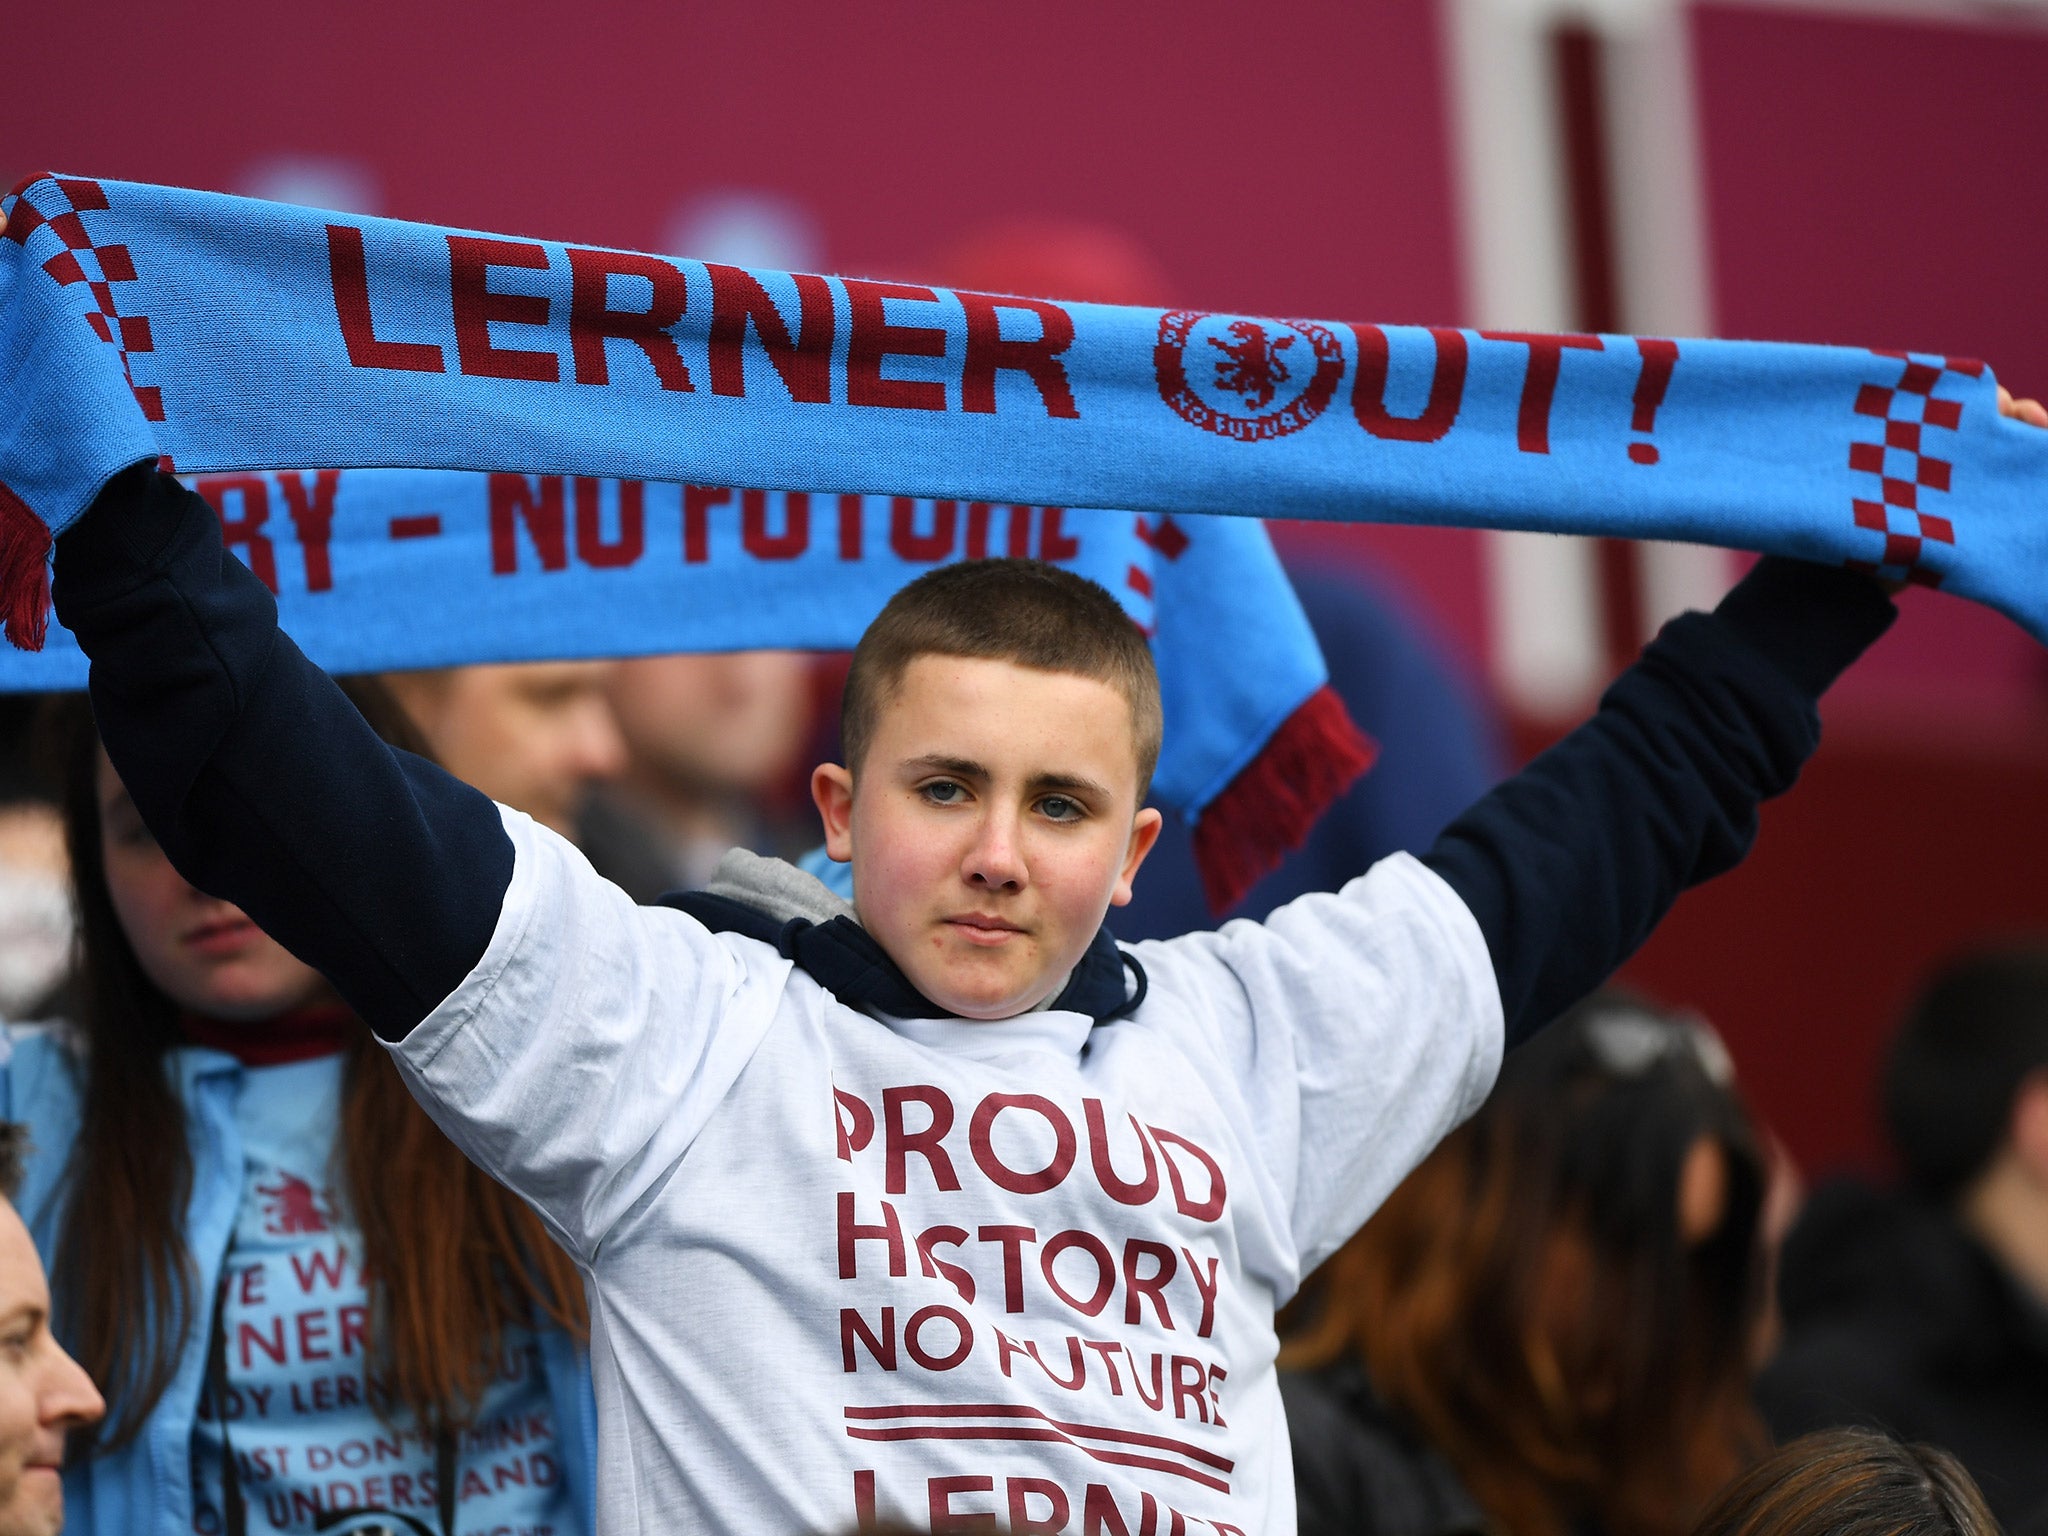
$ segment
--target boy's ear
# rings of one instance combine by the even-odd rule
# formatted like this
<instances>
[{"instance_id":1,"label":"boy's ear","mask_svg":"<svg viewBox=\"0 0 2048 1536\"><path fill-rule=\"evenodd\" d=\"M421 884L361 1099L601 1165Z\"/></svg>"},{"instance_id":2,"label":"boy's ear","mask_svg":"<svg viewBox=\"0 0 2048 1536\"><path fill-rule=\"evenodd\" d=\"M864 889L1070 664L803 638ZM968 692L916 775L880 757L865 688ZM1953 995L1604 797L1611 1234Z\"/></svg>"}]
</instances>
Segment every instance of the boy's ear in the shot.
<instances>
[{"instance_id":1,"label":"boy's ear","mask_svg":"<svg viewBox=\"0 0 2048 1536\"><path fill-rule=\"evenodd\" d=\"M823 824L826 850L831 859L848 863L852 857L852 840L850 828L853 787L850 772L842 766L825 762L814 769L811 779L811 792Z\"/></svg>"},{"instance_id":2,"label":"boy's ear","mask_svg":"<svg viewBox=\"0 0 2048 1536\"><path fill-rule=\"evenodd\" d=\"M1127 905L1132 899L1134 880L1140 866L1156 842L1161 830L1163 819L1159 811L1149 807L1140 810L1135 818L1124 863L1110 899L1113 906Z\"/></svg>"}]
</instances>

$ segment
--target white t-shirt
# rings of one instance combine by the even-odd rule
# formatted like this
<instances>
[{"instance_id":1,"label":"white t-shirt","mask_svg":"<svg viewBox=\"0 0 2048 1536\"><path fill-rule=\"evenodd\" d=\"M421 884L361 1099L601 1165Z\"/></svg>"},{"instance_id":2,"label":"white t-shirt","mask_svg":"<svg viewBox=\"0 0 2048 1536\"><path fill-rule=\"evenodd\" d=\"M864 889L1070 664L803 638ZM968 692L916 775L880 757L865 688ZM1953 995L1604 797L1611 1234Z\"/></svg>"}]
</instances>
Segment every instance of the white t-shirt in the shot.
<instances>
[{"instance_id":1,"label":"white t-shirt","mask_svg":"<svg viewBox=\"0 0 2048 1536\"><path fill-rule=\"evenodd\" d=\"M1274 1369L1274 1310L1492 1086L1502 1051L1502 1013L1482 932L1452 890L1412 859L1394 856L1337 894L1306 896L1258 923L1136 947L1151 989L1133 1016L1106 1026L1057 1010L1004 1021L879 1020L849 1008L767 945L631 902L559 838L508 810L516 867L489 949L460 987L394 1049L412 1087L465 1152L532 1202L587 1273L598 1418L601 1534L849 1532L876 1518L1013 1533L1291 1533L1295 1521L1286 1434Z\"/></svg>"}]
</instances>

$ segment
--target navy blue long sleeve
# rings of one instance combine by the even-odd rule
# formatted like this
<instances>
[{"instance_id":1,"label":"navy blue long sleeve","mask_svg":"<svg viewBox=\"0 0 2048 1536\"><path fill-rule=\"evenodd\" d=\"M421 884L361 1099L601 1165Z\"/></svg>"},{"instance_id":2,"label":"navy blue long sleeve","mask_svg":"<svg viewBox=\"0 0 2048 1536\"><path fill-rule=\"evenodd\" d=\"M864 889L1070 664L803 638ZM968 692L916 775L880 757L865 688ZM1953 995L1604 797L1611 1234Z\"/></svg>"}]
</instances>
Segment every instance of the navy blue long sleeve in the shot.
<instances>
[{"instance_id":1,"label":"navy blue long sleeve","mask_svg":"<svg viewBox=\"0 0 2048 1536\"><path fill-rule=\"evenodd\" d=\"M1766 558L1728 594L1713 615L1688 614L1672 621L1609 690L1593 718L1482 798L1448 827L1422 860L1454 888L1481 925L1496 973L1511 1046L1529 1036L1599 985L1642 944L1682 891L1735 866L1753 843L1761 803L1790 788L1820 739L1817 701L1833 679L1886 630L1896 613L1882 589L1864 576L1796 561Z\"/></svg>"},{"instance_id":2,"label":"navy blue long sleeve","mask_svg":"<svg viewBox=\"0 0 2048 1536\"><path fill-rule=\"evenodd\" d=\"M175 868L193 885L238 904L263 929L329 978L352 1008L383 1036L400 1038L458 985L489 944L512 872L513 850L491 801L422 758L387 747L328 677L277 626L274 600L260 581L224 550L214 512L202 498L143 465L111 481L87 516L57 540L54 592L58 615L88 653L93 709L111 762Z\"/></svg>"}]
</instances>

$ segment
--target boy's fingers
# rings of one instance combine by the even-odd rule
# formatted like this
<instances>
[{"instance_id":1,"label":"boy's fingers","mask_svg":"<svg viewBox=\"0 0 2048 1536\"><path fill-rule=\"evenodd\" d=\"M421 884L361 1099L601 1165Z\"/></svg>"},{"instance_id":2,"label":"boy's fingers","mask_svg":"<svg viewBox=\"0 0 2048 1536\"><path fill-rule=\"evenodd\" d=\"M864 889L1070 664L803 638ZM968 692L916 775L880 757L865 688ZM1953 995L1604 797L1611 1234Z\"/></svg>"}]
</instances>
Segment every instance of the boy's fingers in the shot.
<instances>
[{"instance_id":1,"label":"boy's fingers","mask_svg":"<svg viewBox=\"0 0 2048 1536\"><path fill-rule=\"evenodd\" d=\"M2017 399L2002 384L1998 389L1998 405L2001 415L2024 422L2037 427L2048 427L2048 408L2032 398Z\"/></svg>"}]
</instances>

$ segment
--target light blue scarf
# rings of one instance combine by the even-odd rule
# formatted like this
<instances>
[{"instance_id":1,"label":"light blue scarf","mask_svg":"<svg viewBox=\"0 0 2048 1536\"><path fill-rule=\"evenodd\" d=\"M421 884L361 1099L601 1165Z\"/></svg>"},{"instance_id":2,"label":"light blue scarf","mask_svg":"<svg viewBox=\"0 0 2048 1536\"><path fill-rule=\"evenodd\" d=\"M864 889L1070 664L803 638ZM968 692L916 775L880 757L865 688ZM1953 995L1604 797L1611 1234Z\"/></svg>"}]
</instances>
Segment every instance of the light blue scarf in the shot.
<instances>
[{"instance_id":1,"label":"light blue scarf","mask_svg":"<svg viewBox=\"0 0 2048 1536\"><path fill-rule=\"evenodd\" d=\"M1182 625L1182 704L1168 690L1169 750L1199 701L1236 693L1212 742L1163 764L1161 793L1201 817L1323 682L1297 609L1272 610L1271 551L1190 514L1423 522L1689 540L1790 554L1932 585L1993 605L2048 638L2048 435L1999 418L1991 373L1975 362L1846 348L1386 327L1095 306L771 272L349 216L145 185L48 176L16 191L0 256L0 617L17 644L41 641L48 543L121 467L156 458L210 482L238 548L287 595L287 625L332 667L850 641L888 591L922 565L972 552L1071 555L1162 637ZM368 467L504 473L385 489ZM1166 602L1160 588L1189 560L1208 563L1198 596ZM1318 730L1288 762L1314 764L1343 733ZM244 475L297 464L341 469L342 477ZM800 497L685 491L684 486L768 486ZM45 686L37 675L17 657L0 686Z\"/></svg>"}]
</instances>

